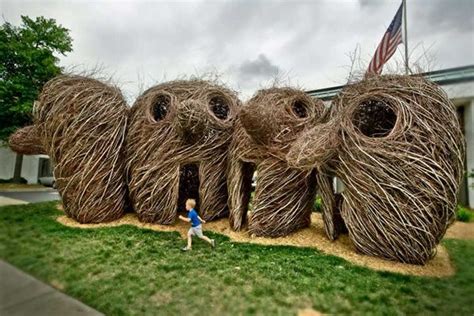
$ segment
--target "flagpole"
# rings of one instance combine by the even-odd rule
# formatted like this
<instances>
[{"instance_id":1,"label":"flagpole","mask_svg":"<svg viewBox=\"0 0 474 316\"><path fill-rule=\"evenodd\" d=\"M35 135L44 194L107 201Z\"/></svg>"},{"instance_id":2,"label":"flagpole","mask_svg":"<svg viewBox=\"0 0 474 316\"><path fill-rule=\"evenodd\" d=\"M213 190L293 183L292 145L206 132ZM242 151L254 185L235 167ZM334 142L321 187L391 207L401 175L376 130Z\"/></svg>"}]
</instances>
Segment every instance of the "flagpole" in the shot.
<instances>
[{"instance_id":1,"label":"flagpole","mask_svg":"<svg viewBox=\"0 0 474 316\"><path fill-rule=\"evenodd\" d=\"M405 56L405 74L407 74L408 76L409 71L408 52L408 47L407 28L407 9L406 0L403 0L403 7L404 29L404 36Z\"/></svg>"}]
</instances>

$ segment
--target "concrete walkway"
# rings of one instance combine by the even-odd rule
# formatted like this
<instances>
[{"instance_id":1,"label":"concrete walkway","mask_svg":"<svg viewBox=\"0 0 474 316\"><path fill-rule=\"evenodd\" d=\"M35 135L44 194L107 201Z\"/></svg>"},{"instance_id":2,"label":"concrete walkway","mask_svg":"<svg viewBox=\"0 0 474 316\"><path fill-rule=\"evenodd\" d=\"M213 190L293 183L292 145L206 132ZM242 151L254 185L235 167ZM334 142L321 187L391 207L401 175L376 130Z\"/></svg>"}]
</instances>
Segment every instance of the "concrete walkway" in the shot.
<instances>
[{"instance_id":1,"label":"concrete walkway","mask_svg":"<svg viewBox=\"0 0 474 316\"><path fill-rule=\"evenodd\" d=\"M0 206L13 205L17 205L49 201L53 201L60 200L61 198L57 190L52 188L41 187L25 188L5 188L0 186Z\"/></svg>"},{"instance_id":2,"label":"concrete walkway","mask_svg":"<svg viewBox=\"0 0 474 316\"><path fill-rule=\"evenodd\" d=\"M3 196L0 195L0 206L13 205L28 204L28 202L22 200L16 199L11 198Z\"/></svg>"},{"instance_id":3,"label":"concrete walkway","mask_svg":"<svg viewBox=\"0 0 474 316\"><path fill-rule=\"evenodd\" d=\"M8 187L0 186L0 192L48 192L55 191L55 189L51 187L38 186L26 187L28 186L22 187Z\"/></svg>"},{"instance_id":4,"label":"concrete walkway","mask_svg":"<svg viewBox=\"0 0 474 316\"><path fill-rule=\"evenodd\" d=\"M94 316L102 314L88 306L72 298L25 273L0 259L0 315L4 316L8 316L12 315L19 316L33 315L38 316L53 316L66 315L71 316L82 315L80 316L89 315Z\"/></svg>"}]
</instances>

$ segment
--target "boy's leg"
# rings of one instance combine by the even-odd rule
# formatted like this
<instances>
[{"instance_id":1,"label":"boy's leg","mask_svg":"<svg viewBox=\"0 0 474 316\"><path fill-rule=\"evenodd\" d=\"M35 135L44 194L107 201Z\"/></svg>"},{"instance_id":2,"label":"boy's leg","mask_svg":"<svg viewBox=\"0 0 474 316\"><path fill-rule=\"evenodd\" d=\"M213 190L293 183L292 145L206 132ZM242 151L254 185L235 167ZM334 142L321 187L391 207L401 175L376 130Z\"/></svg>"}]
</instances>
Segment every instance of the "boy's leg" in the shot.
<instances>
[{"instance_id":1,"label":"boy's leg","mask_svg":"<svg viewBox=\"0 0 474 316\"><path fill-rule=\"evenodd\" d=\"M187 246L182 250L191 250L192 246L192 237L193 233L192 229L189 229L187 235Z\"/></svg>"},{"instance_id":2,"label":"boy's leg","mask_svg":"<svg viewBox=\"0 0 474 316\"><path fill-rule=\"evenodd\" d=\"M192 236L188 234L187 247L189 249L193 248L192 247Z\"/></svg>"},{"instance_id":3,"label":"boy's leg","mask_svg":"<svg viewBox=\"0 0 474 316\"><path fill-rule=\"evenodd\" d=\"M204 235L202 235L199 237L203 240L204 240L209 243L212 244L213 242L211 239Z\"/></svg>"},{"instance_id":4,"label":"boy's leg","mask_svg":"<svg viewBox=\"0 0 474 316\"><path fill-rule=\"evenodd\" d=\"M215 242L214 240L209 238L202 233L202 228L200 227L195 230L195 234L201 239L206 241L207 242L213 247L215 247Z\"/></svg>"}]
</instances>

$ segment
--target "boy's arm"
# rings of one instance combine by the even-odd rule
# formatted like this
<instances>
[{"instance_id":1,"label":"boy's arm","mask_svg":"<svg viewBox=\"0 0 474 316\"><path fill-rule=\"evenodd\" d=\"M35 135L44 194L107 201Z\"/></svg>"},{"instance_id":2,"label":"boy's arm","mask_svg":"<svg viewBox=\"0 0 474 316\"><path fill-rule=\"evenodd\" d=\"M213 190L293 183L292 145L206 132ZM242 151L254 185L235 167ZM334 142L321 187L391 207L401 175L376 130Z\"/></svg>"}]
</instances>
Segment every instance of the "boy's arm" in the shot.
<instances>
[{"instance_id":1,"label":"boy's arm","mask_svg":"<svg viewBox=\"0 0 474 316\"><path fill-rule=\"evenodd\" d=\"M205 219L204 221L199 215L198 218L202 223L206 223Z\"/></svg>"},{"instance_id":2,"label":"boy's arm","mask_svg":"<svg viewBox=\"0 0 474 316\"><path fill-rule=\"evenodd\" d=\"M185 221L185 222L189 222L192 220L189 218L185 217L181 215L179 215L179 219Z\"/></svg>"}]
</instances>

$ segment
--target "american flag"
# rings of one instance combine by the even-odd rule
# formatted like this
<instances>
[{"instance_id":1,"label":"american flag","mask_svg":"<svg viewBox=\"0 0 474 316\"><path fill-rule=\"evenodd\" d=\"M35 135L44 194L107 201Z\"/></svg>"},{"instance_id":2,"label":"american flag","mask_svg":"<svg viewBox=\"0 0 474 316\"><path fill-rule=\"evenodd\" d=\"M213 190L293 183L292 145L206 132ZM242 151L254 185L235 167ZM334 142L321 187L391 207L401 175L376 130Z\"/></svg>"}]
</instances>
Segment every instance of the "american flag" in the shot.
<instances>
[{"instance_id":1,"label":"american flag","mask_svg":"<svg viewBox=\"0 0 474 316\"><path fill-rule=\"evenodd\" d=\"M396 51L397 46L402 43L402 28L403 2L399 8L396 14L378 46L376 51L371 61L367 70L366 75L371 74L381 74L383 66L391 57Z\"/></svg>"}]
</instances>

